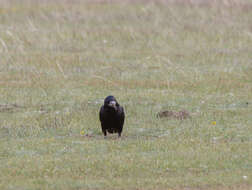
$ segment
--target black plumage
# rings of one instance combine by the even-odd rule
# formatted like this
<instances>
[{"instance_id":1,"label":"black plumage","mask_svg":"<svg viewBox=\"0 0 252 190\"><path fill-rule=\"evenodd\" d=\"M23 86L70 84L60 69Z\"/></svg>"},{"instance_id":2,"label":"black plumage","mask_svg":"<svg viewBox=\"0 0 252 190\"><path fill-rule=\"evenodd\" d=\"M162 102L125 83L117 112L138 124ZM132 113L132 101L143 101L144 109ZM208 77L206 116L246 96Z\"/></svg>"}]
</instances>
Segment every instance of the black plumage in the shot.
<instances>
[{"instance_id":1,"label":"black plumage","mask_svg":"<svg viewBox=\"0 0 252 190\"><path fill-rule=\"evenodd\" d=\"M118 137L120 137L122 132L125 118L125 115L123 107L119 105L119 104L115 98L114 96L107 96L104 101L104 105L100 108L99 117L101 124L102 131L104 135L105 138L107 134L107 132L112 133L118 133Z\"/></svg>"}]
</instances>

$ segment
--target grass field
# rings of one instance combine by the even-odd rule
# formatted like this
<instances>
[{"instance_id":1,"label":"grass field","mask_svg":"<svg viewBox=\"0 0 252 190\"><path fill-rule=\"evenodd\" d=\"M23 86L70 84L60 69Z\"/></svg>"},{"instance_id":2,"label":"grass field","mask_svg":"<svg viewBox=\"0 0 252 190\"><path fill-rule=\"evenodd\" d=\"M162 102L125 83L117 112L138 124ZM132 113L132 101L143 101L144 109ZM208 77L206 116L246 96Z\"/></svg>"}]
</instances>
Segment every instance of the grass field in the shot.
<instances>
[{"instance_id":1,"label":"grass field","mask_svg":"<svg viewBox=\"0 0 252 190\"><path fill-rule=\"evenodd\" d=\"M0 190L33 190L37 189L60 190L83 190L87 189L108 190L165 190L223 190L232 189L245 190L252 189L252 0L228 0L224 1L198 0L121 1L41 0L0 0ZM126 121L121 140L115 135L110 135L108 139L103 138L98 117L98 112L104 98L112 93L126 110ZM192 116L188 119L180 120L173 118L157 119L156 114L165 110L177 111L185 110Z\"/></svg>"}]
</instances>

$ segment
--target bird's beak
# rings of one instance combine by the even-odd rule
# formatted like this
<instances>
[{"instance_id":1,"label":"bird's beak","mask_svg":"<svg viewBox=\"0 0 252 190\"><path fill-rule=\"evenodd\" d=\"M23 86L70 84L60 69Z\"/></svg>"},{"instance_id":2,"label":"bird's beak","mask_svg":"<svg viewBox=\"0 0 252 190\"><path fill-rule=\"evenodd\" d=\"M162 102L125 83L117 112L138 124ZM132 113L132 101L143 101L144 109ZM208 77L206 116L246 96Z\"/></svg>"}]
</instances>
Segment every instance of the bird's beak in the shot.
<instances>
[{"instance_id":1,"label":"bird's beak","mask_svg":"<svg viewBox=\"0 0 252 190\"><path fill-rule=\"evenodd\" d=\"M114 101L110 101L109 104L109 106L115 108L113 109L117 109L116 104L116 102Z\"/></svg>"}]
</instances>

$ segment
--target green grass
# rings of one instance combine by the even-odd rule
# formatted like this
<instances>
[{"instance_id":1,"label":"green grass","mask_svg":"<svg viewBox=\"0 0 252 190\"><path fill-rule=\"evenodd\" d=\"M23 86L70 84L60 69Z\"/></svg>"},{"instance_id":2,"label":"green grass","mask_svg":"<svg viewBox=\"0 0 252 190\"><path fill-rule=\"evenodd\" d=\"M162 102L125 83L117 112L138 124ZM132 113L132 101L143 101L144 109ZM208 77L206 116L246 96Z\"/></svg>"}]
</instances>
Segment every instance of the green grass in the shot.
<instances>
[{"instance_id":1,"label":"green grass","mask_svg":"<svg viewBox=\"0 0 252 190\"><path fill-rule=\"evenodd\" d=\"M73 190L82 189L148 189L205 189L240 189L244 190L252 188L252 43L252 0L215 1L180 1L176 3L169 1L95 1L57 1L1 0L0 5L0 189L33 189ZM116 139L116 135L110 135L108 139L103 139L98 118L98 112L104 98L112 93L126 109L126 121L121 140ZM155 114L163 110L170 110L174 111L187 110L191 116L190 120L158 119ZM79 133L84 130L85 136Z\"/></svg>"}]
</instances>

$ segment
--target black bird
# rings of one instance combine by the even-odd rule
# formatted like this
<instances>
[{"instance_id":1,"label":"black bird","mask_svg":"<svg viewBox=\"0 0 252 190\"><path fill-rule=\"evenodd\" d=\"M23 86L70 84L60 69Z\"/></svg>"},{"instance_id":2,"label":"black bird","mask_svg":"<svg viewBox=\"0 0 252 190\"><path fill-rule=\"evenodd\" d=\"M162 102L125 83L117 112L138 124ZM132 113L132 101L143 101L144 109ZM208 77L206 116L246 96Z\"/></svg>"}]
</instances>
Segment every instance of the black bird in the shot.
<instances>
[{"instance_id":1,"label":"black bird","mask_svg":"<svg viewBox=\"0 0 252 190\"><path fill-rule=\"evenodd\" d=\"M122 132L125 118L125 115L123 107L119 105L117 101L114 96L107 96L104 101L104 105L100 108L99 117L101 124L102 131L104 135L105 138L107 134L107 132L112 133L118 133L118 137L120 137Z\"/></svg>"}]
</instances>

